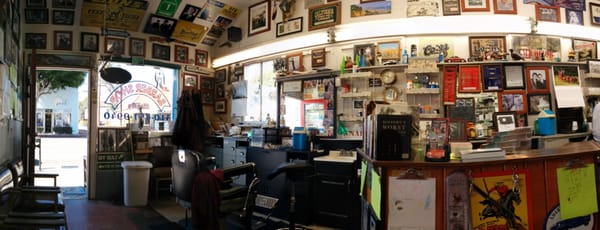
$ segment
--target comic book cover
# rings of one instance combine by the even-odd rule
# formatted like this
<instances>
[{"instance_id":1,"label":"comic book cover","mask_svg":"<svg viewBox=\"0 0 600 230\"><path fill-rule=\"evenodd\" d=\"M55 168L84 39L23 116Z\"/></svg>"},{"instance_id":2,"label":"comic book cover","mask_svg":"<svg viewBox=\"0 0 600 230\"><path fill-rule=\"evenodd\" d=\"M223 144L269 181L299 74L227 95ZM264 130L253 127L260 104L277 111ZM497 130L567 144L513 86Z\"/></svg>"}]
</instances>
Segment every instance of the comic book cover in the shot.
<instances>
[{"instance_id":1,"label":"comic book cover","mask_svg":"<svg viewBox=\"0 0 600 230\"><path fill-rule=\"evenodd\" d=\"M471 211L472 229L477 230L485 230L492 229L496 230L511 229L523 230L532 228L529 223L532 219L531 214L528 210L531 206L529 197L528 186L529 188L527 171L502 171L498 172L489 172L473 174L470 197Z\"/></svg>"}]
</instances>

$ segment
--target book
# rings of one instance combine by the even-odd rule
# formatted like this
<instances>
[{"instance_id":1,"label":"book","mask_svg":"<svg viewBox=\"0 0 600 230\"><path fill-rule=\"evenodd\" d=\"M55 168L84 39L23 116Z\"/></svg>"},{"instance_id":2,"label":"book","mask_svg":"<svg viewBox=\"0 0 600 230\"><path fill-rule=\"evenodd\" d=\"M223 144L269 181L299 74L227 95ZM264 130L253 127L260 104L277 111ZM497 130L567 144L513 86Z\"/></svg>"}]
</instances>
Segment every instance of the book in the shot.
<instances>
[{"instance_id":1,"label":"book","mask_svg":"<svg viewBox=\"0 0 600 230\"><path fill-rule=\"evenodd\" d=\"M460 151L460 153L461 161L466 162L483 161L487 160L491 160L504 159L506 155L506 151L500 148L482 148L480 149L466 150Z\"/></svg>"},{"instance_id":2,"label":"book","mask_svg":"<svg viewBox=\"0 0 600 230\"><path fill-rule=\"evenodd\" d=\"M373 134L374 134L372 142L375 145L372 146L373 155L375 160L407 160L411 159L412 124L412 115L393 115L377 114L374 119L373 130Z\"/></svg>"}]
</instances>

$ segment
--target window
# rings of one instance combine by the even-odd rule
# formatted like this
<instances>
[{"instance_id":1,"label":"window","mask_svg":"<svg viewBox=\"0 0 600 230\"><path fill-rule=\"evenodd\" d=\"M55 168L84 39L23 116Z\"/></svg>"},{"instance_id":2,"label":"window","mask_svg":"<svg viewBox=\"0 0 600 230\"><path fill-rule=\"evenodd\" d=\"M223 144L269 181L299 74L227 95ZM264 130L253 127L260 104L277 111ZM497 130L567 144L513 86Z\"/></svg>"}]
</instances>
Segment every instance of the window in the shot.
<instances>
[{"instance_id":1,"label":"window","mask_svg":"<svg viewBox=\"0 0 600 230\"><path fill-rule=\"evenodd\" d=\"M264 62L246 65L244 68L244 76L247 83L247 103L246 116L244 116L244 121L265 121L267 115L274 120L277 113L276 109L277 107L277 91L273 61L268 61ZM256 109L256 105L260 105L260 109Z\"/></svg>"}]
</instances>

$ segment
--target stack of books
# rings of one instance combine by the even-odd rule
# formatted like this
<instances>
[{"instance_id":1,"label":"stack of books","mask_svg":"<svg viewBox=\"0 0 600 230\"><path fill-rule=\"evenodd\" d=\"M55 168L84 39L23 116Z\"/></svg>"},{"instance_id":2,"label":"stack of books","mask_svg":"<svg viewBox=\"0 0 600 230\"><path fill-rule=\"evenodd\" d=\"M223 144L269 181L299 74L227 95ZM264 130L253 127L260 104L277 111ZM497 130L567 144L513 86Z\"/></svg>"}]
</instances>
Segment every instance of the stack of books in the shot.
<instances>
[{"instance_id":1,"label":"stack of books","mask_svg":"<svg viewBox=\"0 0 600 230\"><path fill-rule=\"evenodd\" d=\"M479 161L500 160L505 159L506 153L502 148L482 148L480 149L466 150L460 151L460 157L462 162L474 162Z\"/></svg>"}]
</instances>

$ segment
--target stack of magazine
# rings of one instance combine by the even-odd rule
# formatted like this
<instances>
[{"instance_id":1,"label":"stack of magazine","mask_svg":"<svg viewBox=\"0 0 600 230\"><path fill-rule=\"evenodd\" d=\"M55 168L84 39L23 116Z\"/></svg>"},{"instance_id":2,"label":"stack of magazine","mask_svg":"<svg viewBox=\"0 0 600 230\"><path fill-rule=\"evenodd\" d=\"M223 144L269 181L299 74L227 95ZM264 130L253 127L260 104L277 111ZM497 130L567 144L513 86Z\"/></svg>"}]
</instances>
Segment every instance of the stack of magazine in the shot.
<instances>
[{"instance_id":1,"label":"stack of magazine","mask_svg":"<svg viewBox=\"0 0 600 230\"><path fill-rule=\"evenodd\" d=\"M462 163L463 162L471 162L482 161L497 160L501 160L505 159L506 153L502 148L479 148L481 149L466 150L460 151L460 155Z\"/></svg>"}]
</instances>

